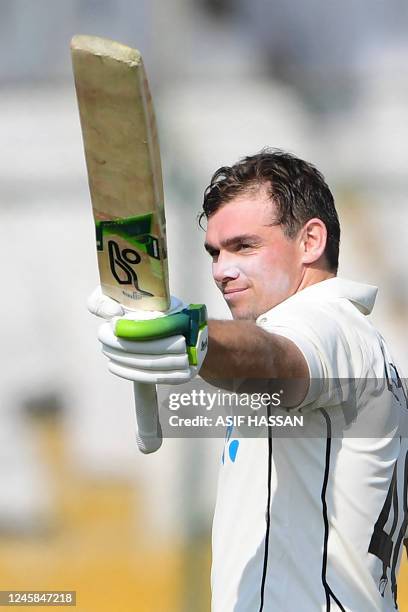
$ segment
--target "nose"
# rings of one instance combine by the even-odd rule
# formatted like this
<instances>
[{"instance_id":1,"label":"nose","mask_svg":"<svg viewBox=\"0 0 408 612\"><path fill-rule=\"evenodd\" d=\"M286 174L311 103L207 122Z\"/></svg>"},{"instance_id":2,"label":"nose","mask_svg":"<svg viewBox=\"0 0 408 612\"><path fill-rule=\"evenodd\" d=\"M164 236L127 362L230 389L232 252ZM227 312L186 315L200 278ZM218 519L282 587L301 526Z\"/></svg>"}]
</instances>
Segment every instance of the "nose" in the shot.
<instances>
[{"instance_id":1,"label":"nose","mask_svg":"<svg viewBox=\"0 0 408 612\"><path fill-rule=\"evenodd\" d=\"M226 282L230 280L234 280L238 278L240 274L239 268L227 257L222 257L220 254L216 262L213 263L212 272L214 280L217 284L221 284Z\"/></svg>"}]
</instances>

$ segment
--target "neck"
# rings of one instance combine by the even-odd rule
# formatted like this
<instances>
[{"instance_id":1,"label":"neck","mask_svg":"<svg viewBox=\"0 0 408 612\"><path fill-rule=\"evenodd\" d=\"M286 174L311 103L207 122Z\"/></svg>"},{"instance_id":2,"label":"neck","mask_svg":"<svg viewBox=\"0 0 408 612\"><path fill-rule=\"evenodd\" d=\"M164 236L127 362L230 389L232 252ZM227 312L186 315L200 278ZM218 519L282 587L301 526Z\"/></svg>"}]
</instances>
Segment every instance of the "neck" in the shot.
<instances>
[{"instance_id":1,"label":"neck","mask_svg":"<svg viewBox=\"0 0 408 612\"><path fill-rule=\"evenodd\" d=\"M297 289L296 292L299 292L307 287L312 285L334 277L336 276L336 273L324 269L318 268L309 267L305 269L305 272Z\"/></svg>"}]
</instances>

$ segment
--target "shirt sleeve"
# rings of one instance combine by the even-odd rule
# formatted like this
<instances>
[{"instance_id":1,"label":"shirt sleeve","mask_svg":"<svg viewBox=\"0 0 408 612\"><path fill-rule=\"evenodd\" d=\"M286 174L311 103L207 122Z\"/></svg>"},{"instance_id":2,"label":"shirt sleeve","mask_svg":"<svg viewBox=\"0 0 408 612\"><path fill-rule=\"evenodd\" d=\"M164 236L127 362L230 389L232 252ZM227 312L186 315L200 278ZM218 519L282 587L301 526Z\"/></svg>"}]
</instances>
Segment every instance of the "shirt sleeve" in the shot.
<instances>
[{"instance_id":1,"label":"shirt sleeve","mask_svg":"<svg viewBox=\"0 0 408 612\"><path fill-rule=\"evenodd\" d=\"M289 309L283 314L276 315L273 310L262 317L257 322L265 331L285 337L292 341L302 353L308 366L310 382L306 396L297 409L303 411L323 407L337 406L348 401L354 393L352 381L356 380L360 375L359 365L353 355L349 337L340 316L328 307L320 307L313 304L308 304L300 311L293 312Z\"/></svg>"}]
</instances>

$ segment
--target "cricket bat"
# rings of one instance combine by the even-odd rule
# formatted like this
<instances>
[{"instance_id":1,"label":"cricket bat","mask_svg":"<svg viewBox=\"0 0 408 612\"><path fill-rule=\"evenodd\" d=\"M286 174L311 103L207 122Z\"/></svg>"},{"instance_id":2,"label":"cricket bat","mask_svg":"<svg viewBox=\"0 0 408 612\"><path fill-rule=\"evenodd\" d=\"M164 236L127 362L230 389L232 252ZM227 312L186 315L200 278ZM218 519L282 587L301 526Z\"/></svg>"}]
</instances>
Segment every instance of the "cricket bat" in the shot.
<instances>
[{"instance_id":1,"label":"cricket bat","mask_svg":"<svg viewBox=\"0 0 408 612\"><path fill-rule=\"evenodd\" d=\"M77 35L72 39L71 48L73 67L96 234L96 243L100 280L103 293L142 315L154 310L157 316L168 311L170 304L168 277L164 199L158 138L153 106L142 58L138 51L116 42L98 37ZM154 384L134 383L137 427L137 441L140 450L145 453L153 452L161 446L162 437L158 414L156 389Z\"/></svg>"}]
</instances>

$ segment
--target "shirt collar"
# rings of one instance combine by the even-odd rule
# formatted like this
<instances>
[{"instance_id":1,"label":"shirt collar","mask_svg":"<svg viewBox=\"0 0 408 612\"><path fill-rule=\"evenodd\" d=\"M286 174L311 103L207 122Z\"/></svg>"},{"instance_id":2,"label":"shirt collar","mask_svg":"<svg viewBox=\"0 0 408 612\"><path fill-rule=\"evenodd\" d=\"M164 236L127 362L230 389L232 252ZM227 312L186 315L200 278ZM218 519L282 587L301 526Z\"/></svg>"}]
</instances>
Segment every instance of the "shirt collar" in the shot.
<instances>
[{"instance_id":1,"label":"shirt collar","mask_svg":"<svg viewBox=\"0 0 408 612\"><path fill-rule=\"evenodd\" d=\"M355 305L357 309L365 315L371 314L374 305L378 290L377 286L359 283L338 277L334 277L309 286L293 295L283 302L275 307L275 309L291 300L302 299L307 299L313 301L319 296L343 298L347 299Z\"/></svg>"},{"instance_id":2,"label":"shirt collar","mask_svg":"<svg viewBox=\"0 0 408 612\"><path fill-rule=\"evenodd\" d=\"M341 298L345 298L352 302L365 316L372 312L378 291L378 287L349 280L337 277L331 278L306 288L305 291L310 291L315 295L317 292L322 295L331 295Z\"/></svg>"}]
</instances>

